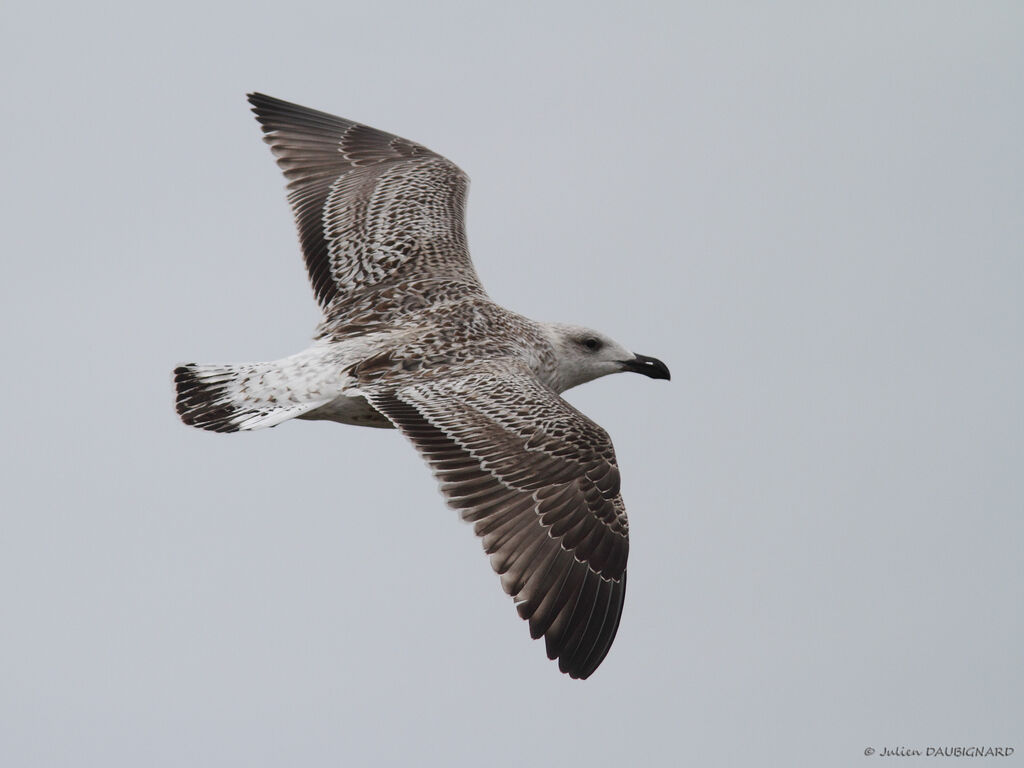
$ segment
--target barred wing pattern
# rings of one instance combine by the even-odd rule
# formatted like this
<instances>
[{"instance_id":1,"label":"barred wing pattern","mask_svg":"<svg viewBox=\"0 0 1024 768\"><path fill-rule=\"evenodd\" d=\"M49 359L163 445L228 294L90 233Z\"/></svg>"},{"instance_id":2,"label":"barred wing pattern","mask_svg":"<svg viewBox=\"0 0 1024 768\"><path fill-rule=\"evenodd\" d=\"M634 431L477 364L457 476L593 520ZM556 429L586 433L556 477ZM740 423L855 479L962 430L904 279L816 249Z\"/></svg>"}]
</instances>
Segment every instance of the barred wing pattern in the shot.
<instances>
[{"instance_id":1,"label":"barred wing pattern","mask_svg":"<svg viewBox=\"0 0 1024 768\"><path fill-rule=\"evenodd\" d=\"M464 283L484 295L469 256L463 219L469 179L455 164L414 142L344 119L254 92L248 99L285 177L308 272L317 300L328 316L345 310L343 305L362 289L380 285L395 278Z\"/></svg>"},{"instance_id":2,"label":"barred wing pattern","mask_svg":"<svg viewBox=\"0 0 1024 768\"><path fill-rule=\"evenodd\" d=\"M560 669L576 678L587 678L606 656L618 629L625 592L628 545L628 523L619 490L619 475L612 444L606 432L523 370L505 374L486 372L426 381L368 394L371 403L405 434L429 463L449 504L474 526L506 592L514 598L521 618L528 619L532 638L545 637L549 659L558 659Z\"/></svg>"}]
</instances>

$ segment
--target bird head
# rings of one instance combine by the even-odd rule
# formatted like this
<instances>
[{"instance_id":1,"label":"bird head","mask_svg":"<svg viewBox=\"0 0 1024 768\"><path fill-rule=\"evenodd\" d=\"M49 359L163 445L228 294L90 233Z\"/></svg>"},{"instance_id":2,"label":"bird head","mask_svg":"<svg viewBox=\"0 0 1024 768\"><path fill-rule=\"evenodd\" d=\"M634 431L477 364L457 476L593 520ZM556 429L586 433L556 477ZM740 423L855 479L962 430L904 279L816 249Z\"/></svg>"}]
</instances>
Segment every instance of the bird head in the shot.
<instances>
[{"instance_id":1,"label":"bird head","mask_svg":"<svg viewBox=\"0 0 1024 768\"><path fill-rule=\"evenodd\" d=\"M670 372L666 365L656 358L634 353L602 333L588 328L563 324L549 323L544 328L554 348L556 360L555 389L562 391L609 374L628 371L642 374L655 379L670 379Z\"/></svg>"}]
</instances>

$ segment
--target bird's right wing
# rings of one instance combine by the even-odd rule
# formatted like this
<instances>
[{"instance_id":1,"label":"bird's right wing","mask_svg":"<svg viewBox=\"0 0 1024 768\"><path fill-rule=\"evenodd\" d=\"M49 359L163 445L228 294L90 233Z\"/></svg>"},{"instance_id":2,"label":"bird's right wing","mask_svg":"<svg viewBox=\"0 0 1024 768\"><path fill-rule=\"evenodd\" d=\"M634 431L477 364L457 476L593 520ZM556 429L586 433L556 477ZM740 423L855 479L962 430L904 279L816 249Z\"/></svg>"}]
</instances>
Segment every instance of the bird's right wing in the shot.
<instances>
[{"instance_id":1,"label":"bird's right wing","mask_svg":"<svg viewBox=\"0 0 1024 768\"><path fill-rule=\"evenodd\" d=\"M404 300L430 305L433 291L443 293L454 285L467 294L485 296L469 256L463 219L469 179L454 163L420 145L358 123L253 92L248 97L265 136L288 182L287 186L312 287L328 319L343 326L353 312L372 312L380 320L388 320L388 286L400 278Z\"/></svg>"},{"instance_id":2,"label":"bird's right wing","mask_svg":"<svg viewBox=\"0 0 1024 768\"><path fill-rule=\"evenodd\" d=\"M528 620L533 638L545 637L549 659L559 658L559 669L577 678L587 678L604 659L616 634L623 606L628 548L628 523L619 490L619 474L611 441L606 432L525 371L506 374L485 372L419 382L393 389L366 393L369 401L407 436L431 466L450 505L475 527L506 592L515 599L519 615Z\"/></svg>"}]
</instances>

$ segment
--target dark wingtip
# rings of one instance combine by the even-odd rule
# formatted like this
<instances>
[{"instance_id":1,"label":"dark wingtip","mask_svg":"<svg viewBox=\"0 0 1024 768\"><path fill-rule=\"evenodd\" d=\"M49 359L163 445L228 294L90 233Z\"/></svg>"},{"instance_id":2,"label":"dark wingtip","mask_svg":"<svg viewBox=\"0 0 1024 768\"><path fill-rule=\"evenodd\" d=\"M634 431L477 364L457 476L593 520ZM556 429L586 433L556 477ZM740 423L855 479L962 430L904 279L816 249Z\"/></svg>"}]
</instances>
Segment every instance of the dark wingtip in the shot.
<instances>
[{"instance_id":1,"label":"dark wingtip","mask_svg":"<svg viewBox=\"0 0 1024 768\"><path fill-rule=\"evenodd\" d=\"M246 94L247 101L251 106L251 110L257 118L262 124L267 115L277 109L279 110L282 106L293 106L286 102L259 92L254 91Z\"/></svg>"},{"instance_id":2,"label":"dark wingtip","mask_svg":"<svg viewBox=\"0 0 1024 768\"><path fill-rule=\"evenodd\" d=\"M257 91L246 93L246 98L249 104L253 106L253 111L257 111L261 107L262 107L282 101Z\"/></svg>"}]
</instances>

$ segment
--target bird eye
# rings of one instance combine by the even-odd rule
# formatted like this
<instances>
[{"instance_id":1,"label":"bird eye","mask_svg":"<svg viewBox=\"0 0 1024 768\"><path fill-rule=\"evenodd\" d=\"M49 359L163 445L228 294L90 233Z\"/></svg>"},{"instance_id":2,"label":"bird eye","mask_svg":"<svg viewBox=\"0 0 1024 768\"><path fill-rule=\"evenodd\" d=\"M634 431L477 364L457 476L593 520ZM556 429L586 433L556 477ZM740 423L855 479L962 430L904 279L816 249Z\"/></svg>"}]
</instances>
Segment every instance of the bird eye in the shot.
<instances>
[{"instance_id":1,"label":"bird eye","mask_svg":"<svg viewBox=\"0 0 1024 768\"><path fill-rule=\"evenodd\" d=\"M583 339L581 343L588 351L595 352L600 349L602 345L600 340L596 338L592 337L588 337Z\"/></svg>"}]
</instances>

